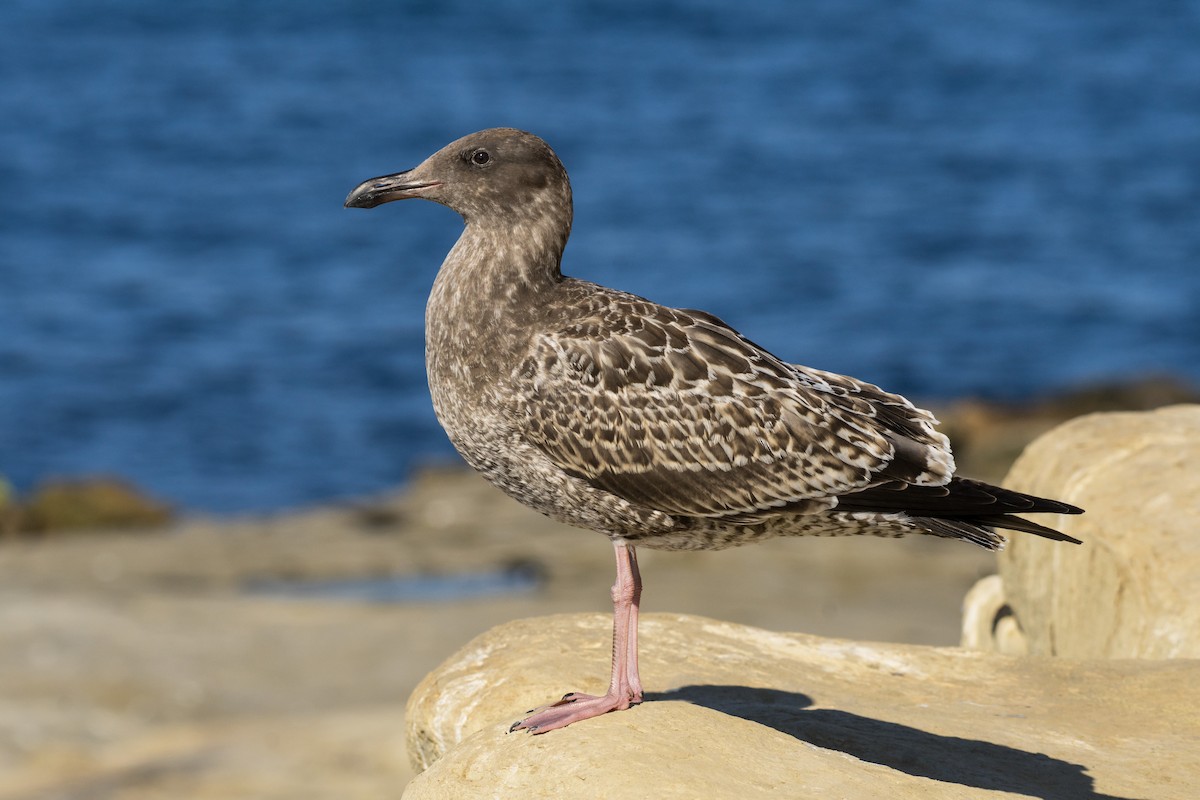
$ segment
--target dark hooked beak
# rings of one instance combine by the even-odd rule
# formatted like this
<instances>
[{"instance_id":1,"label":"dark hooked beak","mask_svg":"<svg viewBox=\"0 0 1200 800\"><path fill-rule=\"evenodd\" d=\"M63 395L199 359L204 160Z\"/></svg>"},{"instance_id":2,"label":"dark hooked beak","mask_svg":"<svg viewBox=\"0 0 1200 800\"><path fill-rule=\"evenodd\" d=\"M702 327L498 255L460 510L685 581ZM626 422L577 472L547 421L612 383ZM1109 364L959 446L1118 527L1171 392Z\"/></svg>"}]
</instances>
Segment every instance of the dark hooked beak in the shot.
<instances>
[{"instance_id":1,"label":"dark hooked beak","mask_svg":"<svg viewBox=\"0 0 1200 800\"><path fill-rule=\"evenodd\" d=\"M399 173L370 179L358 185L347 197L344 203L345 208L372 208L390 201L422 197L423 190L442 185L440 181L421 181L413 174L416 170L412 169Z\"/></svg>"}]
</instances>

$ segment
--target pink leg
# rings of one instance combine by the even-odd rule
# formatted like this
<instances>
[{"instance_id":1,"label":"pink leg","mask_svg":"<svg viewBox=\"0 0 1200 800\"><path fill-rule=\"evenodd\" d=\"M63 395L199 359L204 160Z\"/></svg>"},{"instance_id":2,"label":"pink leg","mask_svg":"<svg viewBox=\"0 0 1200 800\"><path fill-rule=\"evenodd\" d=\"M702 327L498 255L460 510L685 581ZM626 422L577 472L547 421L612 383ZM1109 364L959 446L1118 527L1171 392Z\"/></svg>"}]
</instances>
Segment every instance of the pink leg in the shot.
<instances>
[{"instance_id":1,"label":"pink leg","mask_svg":"<svg viewBox=\"0 0 1200 800\"><path fill-rule=\"evenodd\" d=\"M637 561L635 547L627 546L627 551L633 586L630 601L630 607L628 625L626 660L626 678L634 699L634 705L642 702L643 692L638 667L638 619L640 600L642 588L642 581Z\"/></svg>"},{"instance_id":2,"label":"pink leg","mask_svg":"<svg viewBox=\"0 0 1200 800\"><path fill-rule=\"evenodd\" d=\"M601 697L571 692L557 702L537 710L529 717L513 724L509 732L526 729L535 734L543 733L614 710L623 710L642 702L643 692L638 672L637 649L637 633L638 613L642 584L634 547L618 539L614 544L618 577L612 588L614 612L612 671L608 692Z\"/></svg>"}]
</instances>

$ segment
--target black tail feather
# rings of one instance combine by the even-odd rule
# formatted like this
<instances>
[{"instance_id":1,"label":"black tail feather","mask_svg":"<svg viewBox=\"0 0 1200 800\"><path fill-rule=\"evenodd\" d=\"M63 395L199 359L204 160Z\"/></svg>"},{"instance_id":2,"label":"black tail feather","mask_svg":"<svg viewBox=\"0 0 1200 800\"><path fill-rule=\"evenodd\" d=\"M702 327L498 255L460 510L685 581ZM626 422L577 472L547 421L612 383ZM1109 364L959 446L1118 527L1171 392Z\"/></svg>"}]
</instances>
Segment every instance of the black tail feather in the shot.
<instances>
[{"instance_id":1,"label":"black tail feather","mask_svg":"<svg viewBox=\"0 0 1200 800\"><path fill-rule=\"evenodd\" d=\"M955 478L943 486L919 486L896 481L839 497L838 509L846 511L901 512L908 514L914 523L933 535L967 540L992 550L1001 548L1005 540L994 528L1001 528L1029 533L1052 540L1082 544L1080 540L1051 528L1017 517L1015 513L1038 513L1081 514L1084 510L1064 502L1021 493L970 479Z\"/></svg>"},{"instance_id":2,"label":"black tail feather","mask_svg":"<svg viewBox=\"0 0 1200 800\"><path fill-rule=\"evenodd\" d=\"M1059 531L1039 524L1014 515L999 515L994 517L976 517L971 519L972 523L995 528L1002 528L1030 533L1051 540L1082 544L1082 541ZM1081 511L1061 512L1059 513L1083 513Z\"/></svg>"}]
</instances>

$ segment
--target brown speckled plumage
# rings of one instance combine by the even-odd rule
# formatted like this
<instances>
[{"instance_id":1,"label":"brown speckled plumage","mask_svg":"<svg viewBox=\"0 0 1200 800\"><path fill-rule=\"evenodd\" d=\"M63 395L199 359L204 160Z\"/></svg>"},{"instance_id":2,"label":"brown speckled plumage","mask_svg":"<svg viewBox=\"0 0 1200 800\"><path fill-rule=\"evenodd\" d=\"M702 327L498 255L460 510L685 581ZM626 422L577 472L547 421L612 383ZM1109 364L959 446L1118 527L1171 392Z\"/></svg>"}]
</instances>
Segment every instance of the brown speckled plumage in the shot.
<instances>
[{"instance_id":1,"label":"brown speckled plumage","mask_svg":"<svg viewBox=\"0 0 1200 800\"><path fill-rule=\"evenodd\" d=\"M1014 516L1014 512L1079 513L1074 506L957 478L950 446L930 413L869 383L781 361L706 312L675 309L560 274L560 259L572 225L571 189L566 171L548 146L530 133L494 128L455 141L409 172L368 180L351 192L346 206L371 207L390 200L419 197L445 204L462 215L467 226L440 269L427 305L427 368L435 410L450 438L467 462L516 499L560 521L607 534L617 544L619 576L624 548L717 549L780 535L927 534L968 540L995 549L1005 541L994 529L1009 528L1069 542L1073 538ZM551 708L542 724L525 726L545 731L581 717Z\"/></svg>"}]
</instances>

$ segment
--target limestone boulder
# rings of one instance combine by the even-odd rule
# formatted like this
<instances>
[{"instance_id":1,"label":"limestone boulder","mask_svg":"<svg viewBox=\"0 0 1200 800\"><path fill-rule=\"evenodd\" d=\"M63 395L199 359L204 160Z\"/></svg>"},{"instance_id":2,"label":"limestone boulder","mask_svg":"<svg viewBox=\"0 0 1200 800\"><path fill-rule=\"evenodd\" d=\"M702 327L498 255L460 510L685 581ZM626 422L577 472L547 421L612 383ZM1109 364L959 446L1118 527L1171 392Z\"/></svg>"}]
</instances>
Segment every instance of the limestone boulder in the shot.
<instances>
[{"instance_id":1,"label":"limestone boulder","mask_svg":"<svg viewBox=\"0 0 1200 800\"><path fill-rule=\"evenodd\" d=\"M1200 658L1200 405L1180 405L1149 412L1092 414L1066 423L1031 444L1013 467L1004 485L1021 491L1065 500L1087 509L1085 516L1057 518L1055 525L1085 542L1081 547L1068 546L1029 536L1014 535L998 560L1002 584L981 582L966 600L963 645L1006 652L1085 658Z\"/></svg>"},{"instance_id":2,"label":"limestone boulder","mask_svg":"<svg viewBox=\"0 0 1200 800\"><path fill-rule=\"evenodd\" d=\"M573 690L602 692L607 671L609 620L606 615L560 615L500 625L471 642L421 682L407 705L407 748L419 775L403 794L407 800L496 797L611 798L972 798L1022 796L1061 800L1087 798L1191 798L1200 782L1200 715L1200 662L1023 658L960 649L845 641L800 634L783 634L692 616L653 614L642 617L641 662L648 695L643 705L538 736L506 731L527 710Z\"/></svg>"}]
</instances>

